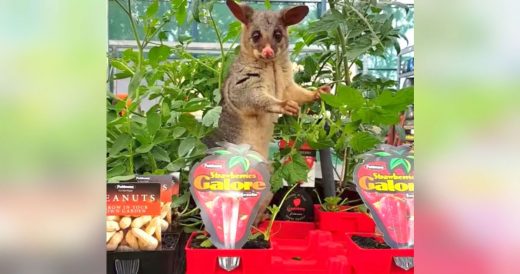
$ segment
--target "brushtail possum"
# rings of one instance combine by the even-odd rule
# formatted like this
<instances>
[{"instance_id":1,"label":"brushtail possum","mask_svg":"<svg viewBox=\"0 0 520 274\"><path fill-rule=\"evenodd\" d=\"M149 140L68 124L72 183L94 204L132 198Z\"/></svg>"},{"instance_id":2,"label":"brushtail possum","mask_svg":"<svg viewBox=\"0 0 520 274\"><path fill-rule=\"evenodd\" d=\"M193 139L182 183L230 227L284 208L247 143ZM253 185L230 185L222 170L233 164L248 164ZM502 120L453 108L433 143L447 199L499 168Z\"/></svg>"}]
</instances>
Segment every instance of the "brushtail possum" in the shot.
<instances>
[{"instance_id":1,"label":"brushtail possum","mask_svg":"<svg viewBox=\"0 0 520 274\"><path fill-rule=\"evenodd\" d=\"M225 141L237 144L249 144L253 150L261 154L267 159L269 142L271 141L274 129L279 114L298 115L299 111L299 105L319 99L320 92L330 92L329 86L322 87L317 91L309 91L296 84L293 79L292 65L290 61L288 52L289 40L287 27L299 23L308 13L310 9L306 6L299 6L278 11L258 11L245 4L238 4L231 0L225 1L232 13L242 24L242 30L240 44L240 54L232 65L222 88L222 98L221 102L222 110L217 129L208 146L214 146L213 141Z\"/></svg>"}]
</instances>

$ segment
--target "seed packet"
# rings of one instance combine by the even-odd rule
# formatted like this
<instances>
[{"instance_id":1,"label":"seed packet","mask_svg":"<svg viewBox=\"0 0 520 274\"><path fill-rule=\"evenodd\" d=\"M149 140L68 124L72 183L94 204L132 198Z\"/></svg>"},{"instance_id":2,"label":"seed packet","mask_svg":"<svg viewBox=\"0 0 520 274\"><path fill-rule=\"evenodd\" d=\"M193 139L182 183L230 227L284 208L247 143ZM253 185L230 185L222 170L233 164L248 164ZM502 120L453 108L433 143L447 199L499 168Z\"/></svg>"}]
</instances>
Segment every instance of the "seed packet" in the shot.
<instances>
[{"instance_id":1,"label":"seed packet","mask_svg":"<svg viewBox=\"0 0 520 274\"><path fill-rule=\"evenodd\" d=\"M161 235L162 231L167 229L168 225L165 219L167 214L162 212L160 197L160 184L156 183L142 184L144 183L119 183L117 184L107 184L106 235L106 245L107 251L122 251L155 250L159 248L161 244Z\"/></svg>"},{"instance_id":2,"label":"seed packet","mask_svg":"<svg viewBox=\"0 0 520 274\"><path fill-rule=\"evenodd\" d=\"M161 211L161 215L166 214L164 218L167 222L170 226L172 222L172 214L171 210L172 196L179 194L179 182L176 178L171 175L137 175L136 178L137 183L157 183L161 185L160 192Z\"/></svg>"}]
</instances>

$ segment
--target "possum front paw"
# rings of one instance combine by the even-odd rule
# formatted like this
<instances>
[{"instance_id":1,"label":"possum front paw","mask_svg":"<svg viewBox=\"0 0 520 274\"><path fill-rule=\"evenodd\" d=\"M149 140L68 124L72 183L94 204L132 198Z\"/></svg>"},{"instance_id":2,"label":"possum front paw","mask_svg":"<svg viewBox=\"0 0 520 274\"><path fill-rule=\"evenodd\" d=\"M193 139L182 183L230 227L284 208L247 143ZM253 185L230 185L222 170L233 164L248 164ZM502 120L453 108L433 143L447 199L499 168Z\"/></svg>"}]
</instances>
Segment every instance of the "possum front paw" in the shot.
<instances>
[{"instance_id":1,"label":"possum front paw","mask_svg":"<svg viewBox=\"0 0 520 274\"><path fill-rule=\"evenodd\" d=\"M297 102L296 102L292 100L285 100L280 103L281 113L284 114L288 115L297 116L299 112L300 108Z\"/></svg>"},{"instance_id":2,"label":"possum front paw","mask_svg":"<svg viewBox=\"0 0 520 274\"><path fill-rule=\"evenodd\" d=\"M320 95L323 93L329 94L331 90L331 87L327 85L326 85L319 87L317 91L315 92L314 96L314 100L318 100L320 99Z\"/></svg>"}]
</instances>

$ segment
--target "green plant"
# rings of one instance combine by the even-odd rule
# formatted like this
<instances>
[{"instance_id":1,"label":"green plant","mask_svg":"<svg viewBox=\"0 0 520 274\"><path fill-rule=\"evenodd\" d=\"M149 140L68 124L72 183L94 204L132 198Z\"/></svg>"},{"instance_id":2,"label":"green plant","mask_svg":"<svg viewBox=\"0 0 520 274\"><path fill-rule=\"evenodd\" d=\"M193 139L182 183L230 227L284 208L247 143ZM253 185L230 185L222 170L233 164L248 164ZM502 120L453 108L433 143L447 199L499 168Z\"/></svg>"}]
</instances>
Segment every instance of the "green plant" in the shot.
<instances>
[{"instance_id":1,"label":"green plant","mask_svg":"<svg viewBox=\"0 0 520 274\"><path fill-rule=\"evenodd\" d=\"M384 57L393 47L398 53L400 49L397 39L402 36L398 28L392 25L396 13L395 6L402 7L397 3L380 3L372 1L329 0L330 9L320 19L310 24L309 28L302 28L295 31L301 39L295 46L294 57L298 56L303 47L311 45L319 46L323 51L299 58L300 69L295 78L300 84L310 86L319 86L324 84L335 85L335 95L323 95L321 104L315 103L306 107L303 112L304 116L299 120L287 117L279 120L277 137L285 139L290 138L298 138L317 149L331 147L343 162L343 168L338 193L351 184L353 167L358 161L357 155L367 151L384 141L388 126L396 124L403 110L413 102L413 88L395 90L395 81L360 74L352 77L351 70L352 66L363 67L361 60L366 55ZM304 127L303 137L296 131Z\"/></svg>"},{"instance_id":2,"label":"green plant","mask_svg":"<svg viewBox=\"0 0 520 274\"><path fill-rule=\"evenodd\" d=\"M326 197L322 202L320 198L318 193L315 191L319 201L321 209L324 211L329 212L341 212L350 211L367 212L367 208L364 204L360 204L355 206L345 206L349 203L358 202L356 201L349 201L347 198L343 199L341 197L337 196Z\"/></svg>"},{"instance_id":3,"label":"green plant","mask_svg":"<svg viewBox=\"0 0 520 274\"><path fill-rule=\"evenodd\" d=\"M132 5L130 0L125 3L115 0L128 16L137 46L137 51L130 49L123 51L119 57L110 57L110 64L119 71L112 79L130 78L128 101L115 98L112 94L107 94L107 176L110 182L132 178L134 174L163 174L176 171L182 171L204 156L207 148L201 141L206 136L217 126L221 108L218 104L220 100L220 89L227 66L233 55L233 46L225 51L223 43L236 40L241 27L235 23L231 24L226 32L217 29L211 13L213 1L198 5L193 11L192 20L211 24L219 39L221 55L196 57L185 49L190 40L186 37L179 37L179 45L171 47L163 43L163 26L174 18L180 26L187 22L187 1L179 0L172 1L171 8L162 14L158 14L158 0L151 2L144 14L137 17L132 13ZM141 108L143 101L152 105L149 109ZM195 118L193 112L202 112L202 119ZM148 54L144 51L149 48Z\"/></svg>"},{"instance_id":4,"label":"green plant","mask_svg":"<svg viewBox=\"0 0 520 274\"><path fill-rule=\"evenodd\" d=\"M269 240L272 235L272 227L277 216L286 199L289 195L299 184L296 183L292 185L292 186L285 194L281 200L279 205L274 204L274 205L267 207L267 208L271 215L270 218L267 228L263 231L255 227L252 227L258 232L253 234L252 234L250 238L253 239L257 238L258 236L263 235L264 240L269 241Z\"/></svg>"}]
</instances>

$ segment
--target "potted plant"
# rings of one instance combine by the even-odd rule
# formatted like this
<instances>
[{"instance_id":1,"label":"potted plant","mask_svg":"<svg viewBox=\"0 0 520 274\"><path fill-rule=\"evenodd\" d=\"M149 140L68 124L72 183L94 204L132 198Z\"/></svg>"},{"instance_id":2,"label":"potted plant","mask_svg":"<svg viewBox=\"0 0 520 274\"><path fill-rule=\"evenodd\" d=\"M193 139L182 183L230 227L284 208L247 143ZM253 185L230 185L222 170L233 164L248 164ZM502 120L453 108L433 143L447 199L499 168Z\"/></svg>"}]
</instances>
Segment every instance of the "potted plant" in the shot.
<instances>
[{"instance_id":1,"label":"potted plant","mask_svg":"<svg viewBox=\"0 0 520 274\"><path fill-rule=\"evenodd\" d=\"M232 270L231 273L271 273L271 260L273 249L271 240L273 235L272 232L273 224L280 207L283 203L288 195L296 186L295 184L286 194L279 205L274 205L267 208L271 214L270 220L266 221L258 228L252 227L253 233L249 236L247 241L241 249L216 249L208 236L208 232L193 232L190 237L186 245L187 273L189 274L216 273L219 267L219 258L225 257L240 258L240 262L239 267Z\"/></svg>"},{"instance_id":2,"label":"potted plant","mask_svg":"<svg viewBox=\"0 0 520 274\"><path fill-rule=\"evenodd\" d=\"M394 265L394 257L414 257L414 248L400 249L392 248L384 242L382 235L373 233L362 233L352 232L344 235L342 243L344 244L347 258L352 265L356 273L361 274L390 274L397 270L397 266Z\"/></svg>"},{"instance_id":3,"label":"potted plant","mask_svg":"<svg viewBox=\"0 0 520 274\"><path fill-rule=\"evenodd\" d=\"M390 273L394 266L393 261L402 269L409 270L413 268L414 244L414 157L410 152L410 147L403 146L397 147L383 145L363 155L364 160L355 168L354 179L359 193L364 202L371 211L378 228L383 234L353 232L342 235L346 250L346 254L357 273Z\"/></svg>"},{"instance_id":4,"label":"potted plant","mask_svg":"<svg viewBox=\"0 0 520 274\"><path fill-rule=\"evenodd\" d=\"M317 227L320 229L332 232L335 237L342 233L351 232L375 232L375 224L371 217L367 213L364 204L353 206L347 206L348 199L342 199L338 196L328 197L322 202L318 195L318 197L320 204L315 206Z\"/></svg>"}]
</instances>

